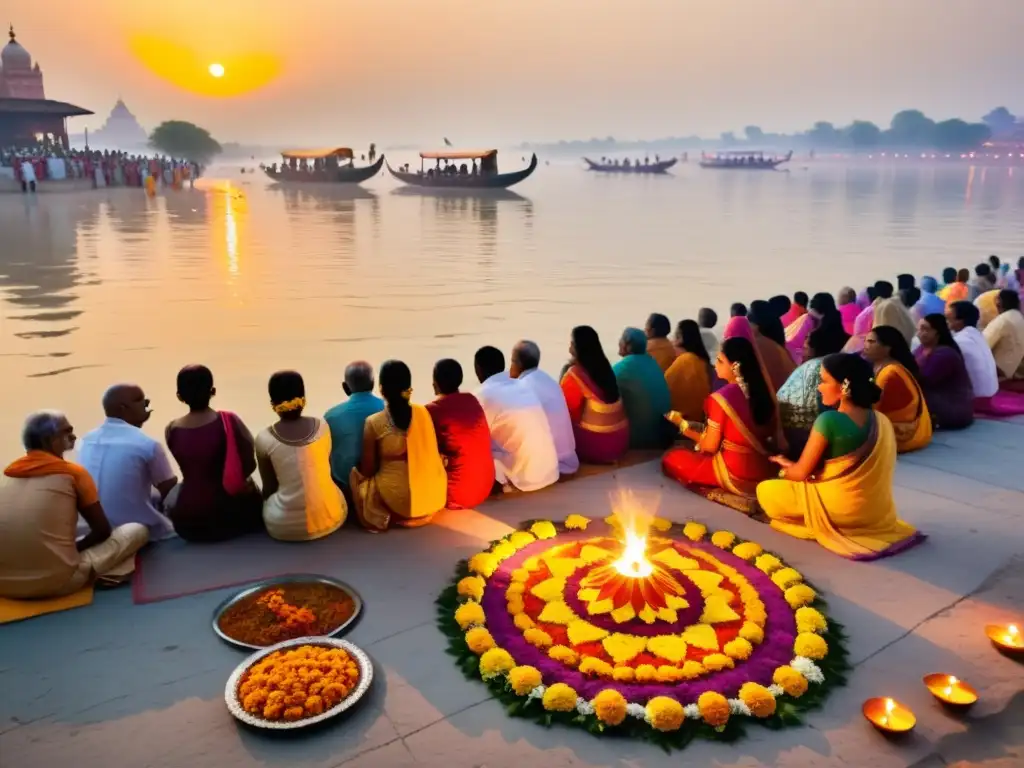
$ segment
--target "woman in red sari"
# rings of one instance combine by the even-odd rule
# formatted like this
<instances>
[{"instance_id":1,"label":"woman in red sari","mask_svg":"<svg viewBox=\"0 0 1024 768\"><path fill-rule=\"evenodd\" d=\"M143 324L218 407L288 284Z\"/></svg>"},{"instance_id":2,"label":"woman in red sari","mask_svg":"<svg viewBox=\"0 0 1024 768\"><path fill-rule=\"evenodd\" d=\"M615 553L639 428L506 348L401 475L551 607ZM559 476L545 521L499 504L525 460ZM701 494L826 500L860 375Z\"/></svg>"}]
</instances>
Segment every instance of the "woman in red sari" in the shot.
<instances>
[{"instance_id":1,"label":"woman in red sari","mask_svg":"<svg viewBox=\"0 0 1024 768\"><path fill-rule=\"evenodd\" d=\"M596 331L590 326L578 326L572 330L570 349L570 364L561 380L561 387L566 400L576 442L576 452L581 462L600 464L609 464L618 461L629 448L629 426L613 369L605 355Z\"/></svg>"},{"instance_id":2,"label":"woman in red sari","mask_svg":"<svg viewBox=\"0 0 1024 768\"><path fill-rule=\"evenodd\" d=\"M667 451L662 462L663 472L711 500L724 502L720 490L741 498L745 511L753 506L757 483L778 474L769 457L778 453L781 440L777 407L753 344L744 337L733 337L724 341L715 365L717 375L728 383L705 401L706 426L681 420L679 432L696 443L694 449L676 448Z\"/></svg>"}]
</instances>

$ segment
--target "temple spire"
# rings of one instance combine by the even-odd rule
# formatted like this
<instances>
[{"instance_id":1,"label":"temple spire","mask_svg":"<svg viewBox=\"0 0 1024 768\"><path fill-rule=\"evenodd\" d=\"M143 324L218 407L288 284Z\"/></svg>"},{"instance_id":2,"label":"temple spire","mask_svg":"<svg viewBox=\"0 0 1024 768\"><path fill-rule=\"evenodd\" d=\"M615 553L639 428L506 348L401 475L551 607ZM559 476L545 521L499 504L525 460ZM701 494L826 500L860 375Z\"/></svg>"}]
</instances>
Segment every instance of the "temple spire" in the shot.
<instances>
[{"instance_id":1,"label":"temple spire","mask_svg":"<svg viewBox=\"0 0 1024 768\"><path fill-rule=\"evenodd\" d=\"M15 32L13 28L13 24L12 22L9 26L9 37L11 42L14 42L16 38Z\"/></svg>"}]
</instances>

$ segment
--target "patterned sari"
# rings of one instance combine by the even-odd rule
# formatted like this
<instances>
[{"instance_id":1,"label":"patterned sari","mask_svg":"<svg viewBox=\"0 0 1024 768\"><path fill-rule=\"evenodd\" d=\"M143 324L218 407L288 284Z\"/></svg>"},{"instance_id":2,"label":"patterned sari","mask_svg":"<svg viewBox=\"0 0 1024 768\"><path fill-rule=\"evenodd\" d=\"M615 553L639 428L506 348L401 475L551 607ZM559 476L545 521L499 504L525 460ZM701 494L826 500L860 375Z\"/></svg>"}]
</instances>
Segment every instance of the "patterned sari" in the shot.
<instances>
[{"instance_id":1,"label":"patterned sari","mask_svg":"<svg viewBox=\"0 0 1024 768\"><path fill-rule=\"evenodd\" d=\"M882 390L882 398L875 406L875 410L885 414L891 422L895 434L898 453L903 453L921 449L930 443L932 435L932 422L922 390L912 375L901 364L893 362L888 364L876 373L876 383Z\"/></svg>"},{"instance_id":2,"label":"patterned sari","mask_svg":"<svg viewBox=\"0 0 1024 768\"><path fill-rule=\"evenodd\" d=\"M705 407L708 427L717 427L721 433L721 443L716 453L709 454L682 447L670 449L663 457L662 467L665 474L713 501L723 503L746 512L750 512L758 483L776 474L777 469L768 458L779 451L773 447L777 429L776 418L767 425L757 425L753 420L749 404L738 384L731 383L706 398ZM740 505L732 503L716 490L725 491L748 503Z\"/></svg>"},{"instance_id":3,"label":"patterned sari","mask_svg":"<svg viewBox=\"0 0 1024 768\"><path fill-rule=\"evenodd\" d=\"M892 494L897 449L895 432L889 418L876 412L872 418L871 433L863 445L851 453L826 461L822 472L815 478L802 481L775 479L762 482L757 489L757 500L775 529L801 539L814 540L836 554L854 560L872 560L896 554L922 542L926 536L898 518Z\"/></svg>"},{"instance_id":4,"label":"patterned sari","mask_svg":"<svg viewBox=\"0 0 1024 768\"><path fill-rule=\"evenodd\" d=\"M818 318L808 311L803 314L785 328L786 347L793 361L798 365L803 361L804 348L805 340L809 335L819 324Z\"/></svg>"},{"instance_id":5,"label":"patterned sari","mask_svg":"<svg viewBox=\"0 0 1024 768\"><path fill-rule=\"evenodd\" d=\"M565 373L561 381L561 387L565 396L573 427L577 455L582 462L598 464L610 464L620 460L629 448L629 425L621 398L610 403L601 391L582 367L573 364Z\"/></svg>"}]
</instances>

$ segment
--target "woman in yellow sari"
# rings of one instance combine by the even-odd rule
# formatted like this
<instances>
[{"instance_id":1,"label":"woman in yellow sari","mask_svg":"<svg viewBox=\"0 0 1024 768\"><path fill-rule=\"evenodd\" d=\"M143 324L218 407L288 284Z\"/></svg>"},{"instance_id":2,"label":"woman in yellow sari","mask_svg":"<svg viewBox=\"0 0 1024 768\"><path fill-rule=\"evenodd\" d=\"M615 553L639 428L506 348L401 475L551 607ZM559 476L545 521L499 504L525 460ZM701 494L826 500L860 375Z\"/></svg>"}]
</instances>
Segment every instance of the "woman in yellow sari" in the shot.
<instances>
[{"instance_id":1,"label":"woman in yellow sari","mask_svg":"<svg viewBox=\"0 0 1024 768\"><path fill-rule=\"evenodd\" d=\"M381 366L379 377L381 394L386 403L384 410L369 417L365 422L361 463L351 471L350 484L359 522L369 531L376 533L385 531L391 523L404 527L416 527L430 523L435 513L446 506L447 476L439 451L432 419L426 408L409 402L411 394L411 374L408 367L400 361L388 360Z\"/></svg>"},{"instance_id":2,"label":"woman in yellow sari","mask_svg":"<svg viewBox=\"0 0 1024 768\"><path fill-rule=\"evenodd\" d=\"M814 540L836 554L855 560L871 560L899 553L921 542L926 536L898 518L892 494L896 454L896 435L887 416L871 408L883 395L873 380L871 365L855 354L827 355L822 364L819 389L824 405L837 408L820 414L799 460L794 462L778 455L772 459L782 467L778 479L763 481L757 488L757 501L775 529L801 539Z\"/></svg>"},{"instance_id":3,"label":"woman in yellow sari","mask_svg":"<svg viewBox=\"0 0 1024 768\"><path fill-rule=\"evenodd\" d=\"M932 423L923 392L918 382L919 370L917 363L902 333L891 325L877 325L867 336L863 353L865 359L874 366L876 382L882 393L875 409L889 417L895 432L898 452L903 453L918 450L925 447L930 443L932 435Z\"/></svg>"},{"instance_id":4,"label":"woman in yellow sari","mask_svg":"<svg viewBox=\"0 0 1024 768\"><path fill-rule=\"evenodd\" d=\"M694 320L682 320L677 327L675 337L675 344L680 353L665 372L664 376L668 385L672 410L681 414L683 418L692 421L704 421L704 402L711 393L711 386L713 370L709 355L704 344L699 325Z\"/></svg>"}]
</instances>

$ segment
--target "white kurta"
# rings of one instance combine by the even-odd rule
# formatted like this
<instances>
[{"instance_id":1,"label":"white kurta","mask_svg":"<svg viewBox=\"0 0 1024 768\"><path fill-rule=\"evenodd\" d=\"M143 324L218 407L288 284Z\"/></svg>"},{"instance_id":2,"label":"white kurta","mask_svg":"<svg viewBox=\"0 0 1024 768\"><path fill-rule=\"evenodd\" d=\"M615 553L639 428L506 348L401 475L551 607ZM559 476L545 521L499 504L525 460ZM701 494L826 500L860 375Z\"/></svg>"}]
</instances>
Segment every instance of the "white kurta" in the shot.
<instances>
[{"instance_id":1,"label":"white kurta","mask_svg":"<svg viewBox=\"0 0 1024 768\"><path fill-rule=\"evenodd\" d=\"M484 410L491 435L492 454L495 462L496 479L503 484L508 482L523 492L537 490L555 483L559 477L559 463L554 441L543 406L532 389L521 382L510 378L506 371L487 378L476 394Z\"/></svg>"},{"instance_id":2,"label":"white kurta","mask_svg":"<svg viewBox=\"0 0 1024 768\"><path fill-rule=\"evenodd\" d=\"M544 411L554 440L558 461L559 473L565 475L573 474L579 470L579 460L576 453L575 439L571 421L564 395L559 384L547 373L537 368L521 372L518 380L532 390L539 400Z\"/></svg>"},{"instance_id":3,"label":"white kurta","mask_svg":"<svg viewBox=\"0 0 1024 768\"><path fill-rule=\"evenodd\" d=\"M975 397L990 397L996 394L999 385L995 360L983 334L976 327L966 326L961 330L954 333L953 337L961 351Z\"/></svg>"}]
</instances>

